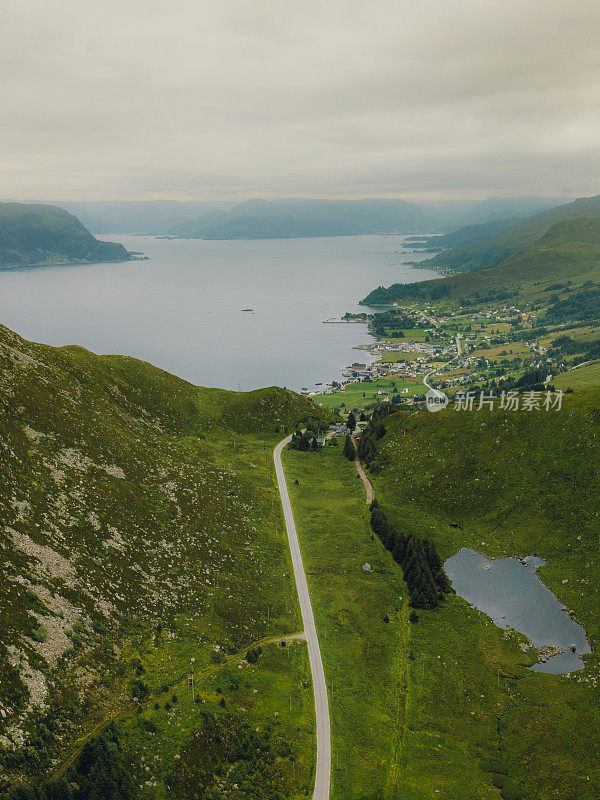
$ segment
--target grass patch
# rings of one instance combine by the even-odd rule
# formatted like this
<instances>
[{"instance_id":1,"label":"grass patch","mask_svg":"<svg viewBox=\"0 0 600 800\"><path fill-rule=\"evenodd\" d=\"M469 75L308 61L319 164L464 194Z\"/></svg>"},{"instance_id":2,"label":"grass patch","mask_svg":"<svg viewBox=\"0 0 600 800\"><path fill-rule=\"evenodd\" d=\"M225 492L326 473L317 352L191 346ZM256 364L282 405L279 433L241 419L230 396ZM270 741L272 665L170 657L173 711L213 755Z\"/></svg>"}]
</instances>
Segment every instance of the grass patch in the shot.
<instances>
[{"instance_id":1,"label":"grass patch","mask_svg":"<svg viewBox=\"0 0 600 800\"><path fill-rule=\"evenodd\" d=\"M369 797L393 798L400 761L405 699L408 637L408 595L399 570L379 542L372 539L362 485L352 464L345 459L340 448L330 448L316 455L285 451L284 462L323 658L329 694L332 729L332 800L350 800ZM367 561L373 570L367 574L361 568Z\"/></svg>"},{"instance_id":2,"label":"grass patch","mask_svg":"<svg viewBox=\"0 0 600 800\"><path fill-rule=\"evenodd\" d=\"M580 390L600 385L600 361L596 361L591 363L580 366L563 373L559 374L552 380L557 389L565 390L571 388L574 390Z\"/></svg>"},{"instance_id":3,"label":"grass patch","mask_svg":"<svg viewBox=\"0 0 600 800\"><path fill-rule=\"evenodd\" d=\"M396 376L394 377L376 379L370 382L364 382L348 384L343 391L325 395L318 395L314 399L317 404L328 410L341 409L341 414L355 409L360 410L381 401L385 395L380 395L379 391L394 393L395 388L399 394L403 388L409 388L409 396L423 393L423 383L414 379L403 379Z\"/></svg>"},{"instance_id":4,"label":"grass patch","mask_svg":"<svg viewBox=\"0 0 600 800\"><path fill-rule=\"evenodd\" d=\"M148 714L148 704L183 708L192 657L199 676L226 667L233 656L239 660L255 642L298 632L300 621L287 543L274 476L272 448L285 432L325 414L306 399L280 388L240 394L202 389L135 359L96 356L80 348L53 348L31 343L0 327L0 365L4 378L0 391L0 503L4 509L3 570L0 580L0 638L4 646L0 659L0 733L24 741L23 752L13 759L11 745L0 748L0 792L17 783L63 773L87 740L114 719L120 726L133 773L140 778L142 796L159 797L176 754L183 752L200 717L194 713L152 733L153 756L147 776L140 776L139 754L128 732L141 708ZM256 669L261 709L241 689L225 699L225 709L212 697L229 735L249 720L267 719L274 705L286 704L306 678L303 666L286 656L277 665L268 653L258 659ZM311 736L285 724L279 716L282 734L270 738L298 745L277 761L268 779L288 781L286 770L298 765L298 792L308 787L313 744ZM42 743L37 731L48 729ZM308 732L308 717L299 726Z\"/></svg>"}]
</instances>

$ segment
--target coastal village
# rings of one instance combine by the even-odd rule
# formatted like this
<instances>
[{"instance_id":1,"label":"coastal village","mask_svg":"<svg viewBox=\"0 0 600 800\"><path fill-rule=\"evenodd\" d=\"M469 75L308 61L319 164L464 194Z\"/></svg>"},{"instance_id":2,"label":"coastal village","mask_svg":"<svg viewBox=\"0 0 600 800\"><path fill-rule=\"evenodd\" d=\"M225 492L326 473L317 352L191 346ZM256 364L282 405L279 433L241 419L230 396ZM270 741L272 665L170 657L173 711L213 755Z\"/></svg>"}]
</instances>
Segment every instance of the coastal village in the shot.
<instances>
[{"instance_id":1,"label":"coastal village","mask_svg":"<svg viewBox=\"0 0 600 800\"><path fill-rule=\"evenodd\" d=\"M358 359L343 370L341 380L332 382L319 391L302 390L320 405L337 410L341 413L368 412L381 403L424 404L425 393L431 385L451 395L468 389L487 390L505 386L509 388L528 372L538 371L538 383L548 387L555 377L563 389L568 387L567 370L578 367L576 363L553 345L553 339L568 331L569 325L547 330L538 328L543 309L509 304L464 308L460 306L453 308L424 304L419 307L391 306L375 314L346 314L344 318L323 320L325 324L367 323L374 340L354 347L370 356L366 362ZM592 324L589 331L578 329L577 334L593 336L597 328Z\"/></svg>"}]
</instances>

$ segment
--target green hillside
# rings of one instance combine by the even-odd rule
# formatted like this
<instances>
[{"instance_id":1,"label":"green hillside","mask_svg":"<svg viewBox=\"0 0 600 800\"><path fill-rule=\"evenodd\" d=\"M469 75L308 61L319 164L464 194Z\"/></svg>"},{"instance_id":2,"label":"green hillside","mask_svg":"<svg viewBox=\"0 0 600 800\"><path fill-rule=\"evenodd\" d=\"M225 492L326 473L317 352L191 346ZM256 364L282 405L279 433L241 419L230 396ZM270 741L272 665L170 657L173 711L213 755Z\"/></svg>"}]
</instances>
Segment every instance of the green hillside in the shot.
<instances>
[{"instance_id":1,"label":"green hillside","mask_svg":"<svg viewBox=\"0 0 600 800\"><path fill-rule=\"evenodd\" d=\"M526 250L553 225L559 222L580 217L600 217L600 196L589 198L581 198L573 202L555 207L534 215L490 236L439 254L426 263L428 267L459 272L473 270L478 270L496 266L510 256L522 253Z\"/></svg>"},{"instance_id":2,"label":"green hillside","mask_svg":"<svg viewBox=\"0 0 600 800\"><path fill-rule=\"evenodd\" d=\"M131 254L120 244L98 240L81 224L77 218L60 208L48 205L28 205L16 203L0 203L0 268L30 266L53 263L81 263L129 260Z\"/></svg>"},{"instance_id":3,"label":"green hillside","mask_svg":"<svg viewBox=\"0 0 600 800\"><path fill-rule=\"evenodd\" d=\"M380 287L369 294L361 303L367 305L382 305L402 301L435 301L442 300L486 302L522 296L534 301L547 302L548 296L543 292L558 281L569 281L579 284L600 279L600 218L577 218L556 223L519 254L508 256L498 265L453 276L412 284L395 284L387 288Z\"/></svg>"},{"instance_id":4,"label":"green hillside","mask_svg":"<svg viewBox=\"0 0 600 800\"><path fill-rule=\"evenodd\" d=\"M80 348L53 348L28 342L0 327L0 502L3 568L0 591L0 796L10 785L62 778L77 782L93 760L97 771L123 769L133 782L134 795L117 794L110 797L163 798L168 785L171 797L193 800L201 792L229 792L234 783L242 787L236 797L255 797L247 787L263 785L265 797L301 797L311 781L313 736L312 693L304 643L296 642L283 649L276 643L301 627L272 466L272 446L296 424L329 419L325 413L291 391L273 388L246 393L202 389L132 358L96 356ZM101 760L117 752L111 743L116 736L120 764ZM244 659L257 642L261 645L247 666ZM194 670L194 699L187 679Z\"/></svg>"},{"instance_id":5,"label":"green hillside","mask_svg":"<svg viewBox=\"0 0 600 800\"><path fill-rule=\"evenodd\" d=\"M489 222L466 225L454 231L442 235L429 238L422 244L417 244L417 247L421 247L427 250L431 248L436 249L445 250L453 248L461 248L482 241L499 232L507 229L513 227L516 221L513 217L509 219L503 219L493 220Z\"/></svg>"},{"instance_id":6,"label":"green hillside","mask_svg":"<svg viewBox=\"0 0 600 800\"><path fill-rule=\"evenodd\" d=\"M434 415L424 411L400 411L387 417L369 467L380 506L402 533L432 538L445 559L465 545L492 557L538 555L547 561L539 575L586 629L594 652L584 657L586 669L565 676L528 671L530 656L521 650L518 637L501 630L455 595L434 610L419 612L419 622L412 627L410 646L412 659L406 705L398 797L424 798L444 797L539 800L552 796L564 800L595 800L600 794L596 755L600 743L599 688L600 604L600 525L596 502L600 491L600 388L566 396L562 411L544 412L461 412L450 408Z\"/></svg>"}]
</instances>

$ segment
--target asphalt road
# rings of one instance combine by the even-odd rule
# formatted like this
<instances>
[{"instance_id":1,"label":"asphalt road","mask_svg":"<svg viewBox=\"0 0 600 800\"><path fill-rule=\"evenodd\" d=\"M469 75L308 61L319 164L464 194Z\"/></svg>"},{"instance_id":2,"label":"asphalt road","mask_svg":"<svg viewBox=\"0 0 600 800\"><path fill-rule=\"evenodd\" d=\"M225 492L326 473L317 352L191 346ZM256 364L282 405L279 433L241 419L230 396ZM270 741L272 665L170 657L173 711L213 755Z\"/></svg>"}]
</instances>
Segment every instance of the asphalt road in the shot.
<instances>
[{"instance_id":1,"label":"asphalt road","mask_svg":"<svg viewBox=\"0 0 600 800\"><path fill-rule=\"evenodd\" d=\"M460 339L460 334L456 334L455 341L457 351L457 355L447 362L446 361L446 365L459 358L462 354L462 349ZM429 377L437 371L437 368L428 373L423 377L423 381L424 385L430 389L434 388L428 381Z\"/></svg>"},{"instance_id":2,"label":"asphalt road","mask_svg":"<svg viewBox=\"0 0 600 800\"><path fill-rule=\"evenodd\" d=\"M281 459L281 453L285 445L291 440L291 435L279 443L274 450L274 460L277 479L287 532L297 590L308 649L315 703L316 731L316 741L317 747L315 780L313 800L329 800L331 772L331 752L330 723L327 690L319 643L305 574L294 520Z\"/></svg>"}]
</instances>

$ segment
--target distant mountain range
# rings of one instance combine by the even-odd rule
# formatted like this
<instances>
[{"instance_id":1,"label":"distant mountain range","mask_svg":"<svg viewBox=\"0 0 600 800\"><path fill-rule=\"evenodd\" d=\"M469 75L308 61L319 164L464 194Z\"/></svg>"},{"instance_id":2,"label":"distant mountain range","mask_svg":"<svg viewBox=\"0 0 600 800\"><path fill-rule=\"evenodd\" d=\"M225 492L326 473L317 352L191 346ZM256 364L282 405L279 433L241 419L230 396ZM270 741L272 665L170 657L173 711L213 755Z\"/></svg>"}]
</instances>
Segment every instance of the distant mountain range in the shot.
<instances>
[{"instance_id":1,"label":"distant mountain range","mask_svg":"<svg viewBox=\"0 0 600 800\"><path fill-rule=\"evenodd\" d=\"M281 201L251 200L240 204L226 212L215 212L174 228L172 233L195 238L216 239L255 239L350 235L431 232L438 231L442 223L437 215L416 205L400 199L384 200L369 199L365 200L291 200Z\"/></svg>"},{"instance_id":2,"label":"distant mountain range","mask_svg":"<svg viewBox=\"0 0 600 800\"><path fill-rule=\"evenodd\" d=\"M87 202L64 202L62 206L81 220L83 224L96 234L120 234L163 235L171 233L174 228L193 221L215 212L224 212L233 207L235 203L192 201L188 202L172 201L91 201Z\"/></svg>"},{"instance_id":3,"label":"distant mountain range","mask_svg":"<svg viewBox=\"0 0 600 800\"><path fill-rule=\"evenodd\" d=\"M80 203L68 204L68 209L41 204L0 203L0 268L60 263L88 263L128 260L131 256L122 244L97 240L87 228L99 233L132 233L218 240L318 237L366 234L426 234L448 230L448 207L437 210L398 199L331 200L251 200L232 206L226 203L129 202ZM442 252L431 262L433 266L459 270L475 269L492 265L517 252L522 245L533 241L555 220L562 219L562 215L581 216L592 201L580 201L543 212L523 222L518 212L544 201L524 200L488 200L471 207L470 211L460 210L463 216L481 219L493 211L511 213L511 217L474 224L434 238L435 247L453 249Z\"/></svg>"},{"instance_id":4,"label":"distant mountain range","mask_svg":"<svg viewBox=\"0 0 600 800\"><path fill-rule=\"evenodd\" d=\"M515 218L523 218L569 202L574 198L556 197L519 198L515 197L491 197L473 204L455 202L447 203L424 202L423 206L434 211L446 221L449 230L468 225L483 224L503 219Z\"/></svg>"},{"instance_id":5,"label":"distant mountain range","mask_svg":"<svg viewBox=\"0 0 600 800\"><path fill-rule=\"evenodd\" d=\"M90 263L128 260L132 257L122 244L97 240L78 219L63 209L55 206L12 203L0 203L0 268L31 266L45 264L68 263Z\"/></svg>"},{"instance_id":6,"label":"distant mountain range","mask_svg":"<svg viewBox=\"0 0 600 800\"><path fill-rule=\"evenodd\" d=\"M292 200L250 200L236 204L223 202L128 201L122 202L92 202L63 203L64 207L79 218L94 233L115 234L168 235L212 239L248 239L404 233L443 233L460 227L511 218L516 220L566 201L559 198L489 198L479 203L451 202L428 202L416 204L400 199L331 200L314 199Z\"/></svg>"}]
</instances>

